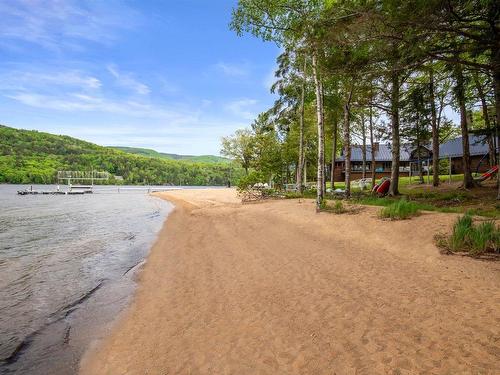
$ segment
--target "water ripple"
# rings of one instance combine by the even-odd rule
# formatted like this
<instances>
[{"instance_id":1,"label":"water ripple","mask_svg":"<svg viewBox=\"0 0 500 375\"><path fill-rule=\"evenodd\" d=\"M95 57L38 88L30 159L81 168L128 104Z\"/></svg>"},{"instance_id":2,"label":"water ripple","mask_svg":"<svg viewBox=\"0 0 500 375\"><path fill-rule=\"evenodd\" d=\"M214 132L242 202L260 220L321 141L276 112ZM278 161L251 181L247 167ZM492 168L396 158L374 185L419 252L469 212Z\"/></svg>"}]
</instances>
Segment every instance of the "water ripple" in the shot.
<instances>
[{"instance_id":1,"label":"water ripple","mask_svg":"<svg viewBox=\"0 0 500 375\"><path fill-rule=\"evenodd\" d=\"M107 325L129 297L133 282L129 274L140 266L171 207L167 203L140 193L128 194L98 194L78 196L18 196L14 193L22 187L0 184L0 373L27 373L34 374L51 373L72 374L78 366L76 362L93 336L87 333L97 331L97 325ZM71 340L80 344L68 345Z\"/></svg>"}]
</instances>

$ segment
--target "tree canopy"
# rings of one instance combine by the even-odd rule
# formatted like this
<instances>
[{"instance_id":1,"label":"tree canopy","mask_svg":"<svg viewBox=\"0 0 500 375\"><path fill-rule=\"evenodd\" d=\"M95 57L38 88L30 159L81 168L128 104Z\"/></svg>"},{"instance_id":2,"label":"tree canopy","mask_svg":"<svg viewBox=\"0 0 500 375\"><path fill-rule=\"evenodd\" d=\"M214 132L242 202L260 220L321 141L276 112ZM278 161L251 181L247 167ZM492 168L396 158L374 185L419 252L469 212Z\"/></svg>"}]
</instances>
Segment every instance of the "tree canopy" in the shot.
<instances>
[{"instance_id":1,"label":"tree canopy","mask_svg":"<svg viewBox=\"0 0 500 375\"><path fill-rule=\"evenodd\" d=\"M345 172L346 196L350 194L351 165L349 156L352 142L361 142L365 154L367 141L387 140L392 150L390 195L398 195L399 165L401 144L433 144L433 183L438 184L439 143L451 135L461 134L463 142L464 188L472 187L468 137L470 129L478 133L482 128L490 147L490 164L498 163L494 135L500 123L500 3L492 0L421 0L413 1L393 0L371 1L345 0L239 0L233 12L230 28L238 34L248 33L281 46L283 50L277 61L276 80L273 90L278 96L275 104L268 112L268 132L273 128L277 145L273 146L272 154L281 156L281 162L263 163L257 154L253 156L253 168L266 168L266 174L280 183L290 182L293 177L300 190L303 175L311 175L310 166L316 163L317 207L321 205L325 189L326 155L331 153L332 184L334 161L338 153L342 153L346 159ZM448 106L460 114L460 124L453 124L445 115ZM257 139L260 135L255 131L251 136Z\"/></svg>"}]
</instances>

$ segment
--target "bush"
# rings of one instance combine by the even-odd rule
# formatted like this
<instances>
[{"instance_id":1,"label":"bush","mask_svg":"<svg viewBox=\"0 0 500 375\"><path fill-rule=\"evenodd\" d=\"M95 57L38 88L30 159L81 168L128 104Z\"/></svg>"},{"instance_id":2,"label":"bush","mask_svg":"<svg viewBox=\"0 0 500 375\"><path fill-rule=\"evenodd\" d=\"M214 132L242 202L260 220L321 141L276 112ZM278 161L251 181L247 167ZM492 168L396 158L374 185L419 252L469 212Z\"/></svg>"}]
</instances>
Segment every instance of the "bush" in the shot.
<instances>
[{"instance_id":1,"label":"bush","mask_svg":"<svg viewBox=\"0 0 500 375\"><path fill-rule=\"evenodd\" d=\"M239 191L243 191L248 189L254 186L255 184L263 182L264 179L262 174L256 171L252 171L247 175L241 177L238 183L238 189Z\"/></svg>"},{"instance_id":2,"label":"bush","mask_svg":"<svg viewBox=\"0 0 500 375\"><path fill-rule=\"evenodd\" d=\"M458 218L453 227L452 235L448 238L438 240L438 245L446 248L452 251L464 251L468 252L472 255L479 255L489 251L499 252L500 246L500 228L492 221L486 221L474 226L471 214L466 212L466 214Z\"/></svg>"},{"instance_id":3,"label":"bush","mask_svg":"<svg viewBox=\"0 0 500 375\"><path fill-rule=\"evenodd\" d=\"M449 173L449 171L450 163L448 159L440 159L439 162L439 174L442 175L448 175Z\"/></svg>"},{"instance_id":4,"label":"bush","mask_svg":"<svg viewBox=\"0 0 500 375\"><path fill-rule=\"evenodd\" d=\"M394 220L401 219L406 219L419 213L419 209L417 204L413 202L405 200L406 199L402 199L389 205L383 208L380 214L381 218L389 218Z\"/></svg>"}]
</instances>

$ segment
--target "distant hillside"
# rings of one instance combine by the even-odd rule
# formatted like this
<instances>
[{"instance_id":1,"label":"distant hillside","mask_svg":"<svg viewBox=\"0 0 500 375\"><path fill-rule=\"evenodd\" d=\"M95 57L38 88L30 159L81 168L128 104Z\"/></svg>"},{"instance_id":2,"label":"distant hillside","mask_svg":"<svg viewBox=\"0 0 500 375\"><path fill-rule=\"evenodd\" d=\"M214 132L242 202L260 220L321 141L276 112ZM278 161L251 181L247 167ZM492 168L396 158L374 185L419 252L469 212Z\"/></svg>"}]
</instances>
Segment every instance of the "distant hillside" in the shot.
<instances>
[{"instance_id":1,"label":"distant hillside","mask_svg":"<svg viewBox=\"0 0 500 375\"><path fill-rule=\"evenodd\" d=\"M218 156L210 155L202 155L198 156L190 155L184 155L165 153L158 152L154 150L145 148L124 147L118 146L110 146L110 148L116 149L125 152L138 155L176 160L182 160L195 162L218 163L227 163L231 161L226 158Z\"/></svg>"},{"instance_id":2,"label":"distant hillside","mask_svg":"<svg viewBox=\"0 0 500 375\"><path fill-rule=\"evenodd\" d=\"M108 147L101 146L67 136L55 135L42 132L16 129L0 125L0 183L55 183L57 170L79 170L83 171L96 170L109 172L115 176L123 176L123 183L136 184L212 185L225 185L230 175L234 184L243 171L229 163L201 162L194 160L175 160L164 157L155 157L129 153ZM108 183L117 183L116 179Z\"/></svg>"}]
</instances>

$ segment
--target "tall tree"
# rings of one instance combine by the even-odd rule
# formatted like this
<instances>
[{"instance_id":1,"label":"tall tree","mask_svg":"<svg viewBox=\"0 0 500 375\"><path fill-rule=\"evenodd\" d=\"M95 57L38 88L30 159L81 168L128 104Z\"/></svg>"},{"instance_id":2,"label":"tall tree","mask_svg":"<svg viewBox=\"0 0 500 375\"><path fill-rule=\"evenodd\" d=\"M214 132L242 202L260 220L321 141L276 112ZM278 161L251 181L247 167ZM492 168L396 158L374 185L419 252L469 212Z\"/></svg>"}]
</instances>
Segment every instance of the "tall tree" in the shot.
<instances>
[{"instance_id":1,"label":"tall tree","mask_svg":"<svg viewBox=\"0 0 500 375\"><path fill-rule=\"evenodd\" d=\"M366 129L365 118L363 112L361 112L361 117L360 122L361 128L362 148L362 178L365 179L366 177L367 154L366 139Z\"/></svg>"},{"instance_id":2,"label":"tall tree","mask_svg":"<svg viewBox=\"0 0 500 375\"><path fill-rule=\"evenodd\" d=\"M487 140L489 151L489 160L490 166L496 165L496 154L494 142L494 137L495 135L491 125L490 118L486 96L485 90L482 83L477 70L472 73L475 88L481 103L482 116L484 123L485 131L487 135Z\"/></svg>"},{"instance_id":3,"label":"tall tree","mask_svg":"<svg viewBox=\"0 0 500 375\"><path fill-rule=\"evenodd\" d=\"M222 138L222 145L221 154L234 160L241 165L247 175L255 156L255 145L252 132L248 129L238 129L234 135Z\"/></svg>"},{"instance_id":4,"label":"tall tree","mask_svg":"<svg viewBox=\"0 0 500 375\"><path fill-rule=\"evenodd\" d=\"M345 167L345 195L348 199L351 194L351 147L350 122L351 112L350 112L353 89L351 85L351 89L348 94L344 104L344 111L343 134L344 153Z\"/></svg>"},{"instance_id":5,"label":"tall tree","mask_svg":"<svg viewBox=\"0 0 500 375\"><path fill-rule=\"evenodd\" d=\"M433 186L437 187L439 184L439 132L437 116L435 97L435 91L434 72L432 67L430 67L429 72L429 91L430 101L431 123L432 135L433 167Z\"/></svg>"},{"instance_id":6,"label":"tall tree","mask_svg":"<svg viewBox=\"0 0 500 375\"><path fill-rule=\"evenodd\" d=\"M460 113L460 125L462 138L463 166L464 177L463 178L463 187L467 189L473 187L474 184L471 172L470 152L469 137L465 91L465 85L462 67L459 63L453 66L453 71L455 82L454 93Z\"/></svg>"},{"instance_id":7,"label":"tall tree","mask_svg":"<svg viewBox=\"0 0 500 375\"><path fill-rule=\"evenodd\" d=\"M316 25L323 9L324 3L318 0L308 1L283 0L279 1L261 0L239 0L237 6L233 11L230 27L240 35L244 32L249 32L267 41L273 41L279 45L291 47L299 45L302 51L311 56L316 97L317 115L318 145L317 191L316 207L319 211L324 197L324 188L325 184L324 175L324 115L322 85L319 68L319 46Z\"/></svg>"},{"instance_id":8,"label":"tall tree","mask_svg":"<svg viewBox=\"0 0 500 375\"><path fill-rule=\"evenodd\" d=\"M336 116L333 121L334 121L332 131L332 144L331 165L331 177L330 175L331 183L331 190L335 189L335 169L337 149L338 137L338 120Z\"/></svg>"},{"instance_id":9,"label":"tall tree","mask_svg":"<svg viewBox=\"0 0 500 375\"><path fill-rule=\"evenodd\" d=\"M372 187L374 187L376 183L376 177L375 166L376 162L375 155L376 149L375 151L374 134L373 113L373 109L371 105L369 107L369 127L370 145L371 167L371 173Z\"/></svg>"},{"instance_id":10,"label":"tall tree","mask_svg":"<svg viewBox=\"0 0 500 375\"><path fill-rule=\"evenodd\" d=\"M303 76L302 78L301 89L299 116L299 155L296 179L297 189L301 195L303 191L303 185L302 181L305 161L304 154L304 123L305 101L306 79L306 59L304 59L304 64L302 72Z\"/></svg>"},{"instance_id":11,"label":"tall tree","mask_svg":"<svg viewBox=\"0 0 500 375\"><path fill-rule=\"evenodd\" d=\"M391 75L391 123L392 145L391 152L392 152L391 175L391 182L389 190L390 195L394 196L399 194L399 177L400 155L400 145L399 122L399 111L400 89L400 77L398 72L394 71Z\"/></svg>"}]
</instances>

